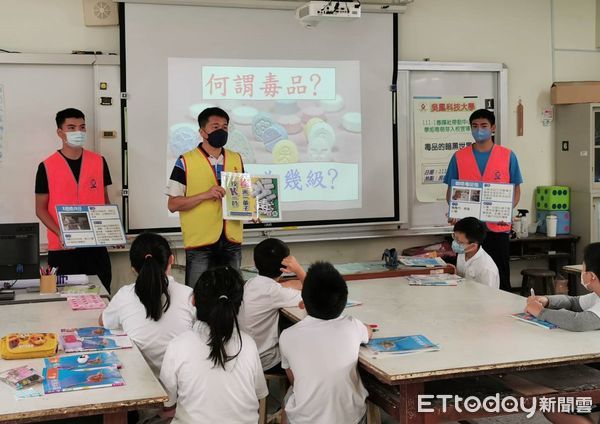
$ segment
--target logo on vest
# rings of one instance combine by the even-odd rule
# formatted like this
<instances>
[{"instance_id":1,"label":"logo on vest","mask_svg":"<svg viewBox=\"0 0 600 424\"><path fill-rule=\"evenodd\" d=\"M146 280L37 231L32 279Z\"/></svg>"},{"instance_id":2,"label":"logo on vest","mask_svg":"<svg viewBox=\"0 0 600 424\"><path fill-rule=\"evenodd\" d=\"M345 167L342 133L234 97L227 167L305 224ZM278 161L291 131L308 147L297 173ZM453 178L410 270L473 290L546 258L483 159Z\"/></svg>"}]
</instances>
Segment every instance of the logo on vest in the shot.
<instances>
[{"instance_id":1,"label":"logo on vest","mask_svg":"<svg viewBox=\"0 0 600 424\"><path fill-rule=\"evenodd\" d=\"M497 180L501 180L501 176L502 176L500 171L498 170L496 170L494 175L494 179Z\"/></svg>"},{"instance_id":2,"label":"logo on vest","mask_svg":"<svg viewBox=\"0 0 600 424\"><path fill-rule=\"evenodd\" d=\"M91 179L90 184L90 189L96 189L97 187L97 183L95 179Z\"/></svg>"}]
</instances>

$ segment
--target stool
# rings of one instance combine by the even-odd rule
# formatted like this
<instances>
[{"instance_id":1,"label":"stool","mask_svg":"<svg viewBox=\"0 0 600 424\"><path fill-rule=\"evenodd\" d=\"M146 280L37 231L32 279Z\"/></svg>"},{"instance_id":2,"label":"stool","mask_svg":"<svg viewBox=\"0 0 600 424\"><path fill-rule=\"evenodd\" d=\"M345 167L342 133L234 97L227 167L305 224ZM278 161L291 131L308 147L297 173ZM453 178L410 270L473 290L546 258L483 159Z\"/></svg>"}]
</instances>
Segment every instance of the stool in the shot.
<instances>
[{"instance_id":1,"label":"stool","mask_svg":"<svg viewBox=\"0 0 600 424\"><path fill-rule=\"evenodd\" d=\"M554 282L555 272L547 269L525 269L521 271L522 279L521 296L530 296L530 289L533 288L536 295L551 295L555 293L555 289Z\"/></svg>"},{"instance_id":2,"label":"stool","mask_svg":"<svg viewBox=\"0 0 600 424\"><path fill-rule=\"evenodd\" d=\"M289 381L286 374L264 374L267 383L267 387L273 384L277 384L281 390L282 389L284 398L289 386ZM267 411L267 398L265 397L259 401L259 424L265 424L269 421ZM284 408L283 401L280 406L282 411Z\"/></svg>"}]
</instances>

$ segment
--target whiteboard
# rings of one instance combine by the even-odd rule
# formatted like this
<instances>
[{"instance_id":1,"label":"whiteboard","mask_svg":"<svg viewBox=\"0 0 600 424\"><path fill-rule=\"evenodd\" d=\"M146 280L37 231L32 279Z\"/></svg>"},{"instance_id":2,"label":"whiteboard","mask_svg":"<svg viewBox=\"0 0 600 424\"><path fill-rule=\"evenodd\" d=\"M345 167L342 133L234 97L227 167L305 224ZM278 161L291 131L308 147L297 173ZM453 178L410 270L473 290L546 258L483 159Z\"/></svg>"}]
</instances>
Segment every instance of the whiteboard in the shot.
<instances>
[{"instance_id":1,"label":"whiteboard","mask_svg":"<svg viewBox=\"0 0 600 424\"><path fill-rule=\"evenodd\" d=\"M70 107L76 107L85 113L88 134L86 148L96 150L95 88L94 61L94 57L74 57L70 55L30 55L0 54L0 84L3 88L4 106L2 125L2 153L0 161L0 191L2 195L0 206L0 223L38 222L35 212L35 176L39 163L63 145L56 133L55 115L60 110ZM47 240L45 227L40 224L40 243L45 244ZM108 166L113 169L121 165L117 162Z\"/></svg>"},{"instance_id":2,"label":"whiteboard","mask_svg":"<svg viewBox=\"0 0 600 424\"><path fill-rule=\"evenodd\" d=\"M416 192L415 168L422 165L415 162L415 141L413 107L413 98L418 97L442 97L475 96L480 99L494 99L494 109L497 129L495 140L500 145L502 140L502 132L506 127L506 70L502 64L474 64L427 62L399 62L398 79L398 136L399 144L405 153L400 178L401 199L406 199L407 211L409 218L409 228L426 230L448 228L447 217L447 205L444 195L440 195L438 201L420 202Z\"/></svg>"}]
</instances>

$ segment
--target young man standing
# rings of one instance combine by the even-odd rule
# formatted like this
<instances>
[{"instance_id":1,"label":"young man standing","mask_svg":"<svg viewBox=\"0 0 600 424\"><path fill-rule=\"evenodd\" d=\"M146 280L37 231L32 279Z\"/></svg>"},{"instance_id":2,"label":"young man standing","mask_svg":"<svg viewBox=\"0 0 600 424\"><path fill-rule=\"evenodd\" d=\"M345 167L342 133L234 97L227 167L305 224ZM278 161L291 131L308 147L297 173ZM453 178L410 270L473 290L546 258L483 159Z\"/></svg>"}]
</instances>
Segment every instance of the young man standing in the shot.
<instances>
[{"instance_id":1,"label":"young man standing","mask_svg":"<svg viewBox=\"0 0 600 424\"><path fill-rule=\"evenodd\" d=\"M446 200L450 201L451 190L450 186L453 179L471 181L495 183L507 183L514 184L514 196L513 207L518 204L520 197L520 185L523 181L516 155L510 150L494 143L492 136L496 129L494 112L484 109L478 109L470 117L471 132L476 142L456 152L451 159L443 182L448 185ZM492 258L497 265L500 277L500 289L510 292L509 243L509 234L511 227L511 223L487 223L488 232L482 246Z\"/></svg>"},{"instance_id":2,"label":"young man standing","mask_svg":"<svg viewBox=\"0 0 600 424\"><path fill-rule=\"evenodd\" d=\"M226 193L220 184L222 171L239 173L244 172L241 156L237 153L224 148L227 141L229 117L225 111L216 107L204 109L198 117L199 132L203 142L196 148L179 157L172 172L167 190L169 211L179 213L184 244L186 251L186 284L193 287L202 273L213 266L227 265L239 270L241 262L241 246L243 235L243 222L235 220L224 220L221 199Z\"/></svg>"},{"instance_id":3,"label":"young man standing","mask_svg":"<svg viewBox=\"0 0 600 424\"><path fill-rule=\"evenodd\" d=\"M69 108L58 112L56 116L57 134L62 142L62 148L44 160L38 167L35 186L36 202L36 215L47 228L48 246L48 265L58 268L58 273L63 275L76 274L97 275L109 293L112 276L111 265L107 249L103 247L65 249L62 242L56 209L56 205L104 205L110 203L106 187L112 183L107 163L101 155L84 149L86 138L85 116L79 109Z\"/></svg>"}]
</instances>

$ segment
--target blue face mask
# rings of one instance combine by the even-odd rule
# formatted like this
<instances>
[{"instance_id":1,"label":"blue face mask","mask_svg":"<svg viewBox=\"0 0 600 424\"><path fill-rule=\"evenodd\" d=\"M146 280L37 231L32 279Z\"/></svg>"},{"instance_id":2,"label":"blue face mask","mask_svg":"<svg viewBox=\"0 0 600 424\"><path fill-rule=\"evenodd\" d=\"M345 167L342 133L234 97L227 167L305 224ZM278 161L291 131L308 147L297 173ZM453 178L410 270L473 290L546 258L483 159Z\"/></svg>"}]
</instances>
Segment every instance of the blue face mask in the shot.
<instances>
[{"instance_id":1,"label":"blue face mask","mask_svg":"<svg viewBox=\"0 0 600 424\"><path fill-rule=\"evenodd\" d=\"M452 249L455 253L460 254L464 254L465 252L465 247L459 243L455 240L453 240L452 245Z\"/></svg>"},{"instance_id":2,"label":"blue face mask","mask_svg":"<svg viewBox=\"0 0 600 424\"><path fill-rule=\"evenodd\" d=\"M472 129L472 135L476 142L478 143L482 143L486 141L491 138L491 130L488 128L479 128L475 129Z\"/></svg>"},{"instance_id":3,"label":"blue face mask","mask_svg":"<svg viewBox=\"0 0 600 424\"><path fill-rule=\"evenodd\" d=\"M68 144L73 147L83 147L86 141L86 132L78 131L73 131L71 132L66 132L67 144Z\"/></svg>"}]
</instances>

